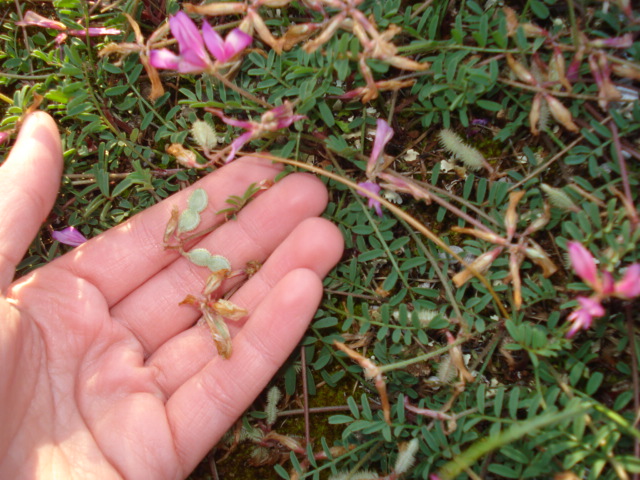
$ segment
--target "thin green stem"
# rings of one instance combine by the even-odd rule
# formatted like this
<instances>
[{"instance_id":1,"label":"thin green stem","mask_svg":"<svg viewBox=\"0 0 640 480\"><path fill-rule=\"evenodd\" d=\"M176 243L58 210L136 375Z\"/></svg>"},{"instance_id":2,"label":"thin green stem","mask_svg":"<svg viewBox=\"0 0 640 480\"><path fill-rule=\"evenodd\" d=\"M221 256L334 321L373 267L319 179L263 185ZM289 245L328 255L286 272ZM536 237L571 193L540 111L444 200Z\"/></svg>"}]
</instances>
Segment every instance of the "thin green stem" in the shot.
<instances>
[{"instance_id":1,"label":"thin green stem","mask_svg":"<svg viewBox=\"0 0 640 480\"><path fill-rule=\"evenodd\" d=\"M381 373L383 373L397 369L401 369L413 364L422 362L447 352L456 346L463 343L467 340L463 338L458 338L453 342L444 347L432 351L412 358L394 363L384 365L378 367Z\"/></svg>"}]
</instances>

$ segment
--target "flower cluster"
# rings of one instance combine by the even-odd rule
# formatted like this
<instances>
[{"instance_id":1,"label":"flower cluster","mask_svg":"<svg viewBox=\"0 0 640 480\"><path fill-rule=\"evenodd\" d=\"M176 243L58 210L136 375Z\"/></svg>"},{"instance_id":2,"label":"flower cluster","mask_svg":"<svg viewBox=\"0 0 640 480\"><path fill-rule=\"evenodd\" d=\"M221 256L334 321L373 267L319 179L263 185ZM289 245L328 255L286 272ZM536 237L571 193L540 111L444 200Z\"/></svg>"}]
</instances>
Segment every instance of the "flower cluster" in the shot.
<instances>
[{"instance_id":1,"label":"flower cluster","mask_svg":"<svg viewBox=\"0 0 640 480\"><path fill-rule=\"evenodd\" d=\"M568 249L571 263L575 272L585 283L591 287L594 293L591 297L577 296L580 307L572 312L567 318L572 324L567 334L568 339L581 329L588 329L593 324L593 319L604 315L605 311L601 301L613 297L628 300L640 296L640 263L635 263L629 266L621 279L615 283L613 276L607 271L599 271L593 256L580 242L568 242Z\"/></svg>"},{"instance_id":2,"label":"flower cluster","mask_svg":"<svg viewBox=\"0 0 640 480\"><path fill-rule=\"evenodd\" d=\"M301 42L307 41L303 47L309 54L328 42L339 30L349 31L359 41L363 50L358 56L358 66L366 83L365 87L355 89L345 94L344 98L361 98L365 103L377 98L379 90L396 90L413 85L414 80L397 81L393 80L376 82L366 60L375 59L384 62L399 69L414 71L423 71L429 68L429 63L415 61L398 54L398 48L392 41L393 37L400 33L401 29L391 24L388 29L381 32L371 18L367 18L358 8L363 0L317 0L305 2L311 9L321 13L324 19L319 23L310 22L291 25L281 38L275 38L257 9L262 6L280 8L289 4L292 0L250 0L246 2L221 2L198 5L187 3L183 4L186 12L214 16L237 14L245 14L238 28L251 34L256 33L260 39L279 54ZM338 12L332 16L325 10L325 6Z\"/></svg>"},{"instance_id":3,"label":"flower cluster","mask_svg":"<svg viewBox=\"0 0 640 480\"><path fill-rule=\"evenodd\" d=\"M606 111L610 102L622 100L622 95L610 78L612 73L624 78L635 79L640 78L640 71L630 66L624 61L618 59L602 50L603 48L616 49L624 52L633 45L633 36L629 34L617 37L589 39L585 34L576 35L576 49L571 62L566 67L563 52L563 47L549 31L529 22L519 23L516 12L508 7L503 7L509 36L514 36L520 28L527 37L541 38L552 51L550 60L547 65L541 60L539 55L533 55L530 69L507 53L507 62L514 75L523 83L535 88L537 92L534 97L529 117L531 131L534 135L538 135L545 116L543 112L547 109L558 123L571 132L579 131L568 108L552 93L561 87L568 93L572 92L572 83L578 79L581 66L586 55L591 76L598 88L598 105ZM626 14L630 16L630 9L622 8Z\"/></svg>"}]
</instances>

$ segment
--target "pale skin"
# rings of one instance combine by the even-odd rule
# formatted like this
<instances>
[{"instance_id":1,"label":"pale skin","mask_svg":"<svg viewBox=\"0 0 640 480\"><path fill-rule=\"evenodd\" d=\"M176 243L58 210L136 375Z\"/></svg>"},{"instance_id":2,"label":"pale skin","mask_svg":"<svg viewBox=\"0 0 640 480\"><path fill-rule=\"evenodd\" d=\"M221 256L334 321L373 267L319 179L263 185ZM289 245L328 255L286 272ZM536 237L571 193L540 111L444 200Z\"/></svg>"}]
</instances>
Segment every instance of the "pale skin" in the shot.
<instances>
[{"instance_id":1,"label":"pale skin","mask_svg":"<svg viewBox=\"0 0 640 480\"><path fill-rule=\"evenodd\" d=\"M230 259L233 268L241 268L249 259L264 262L262 269L232 294L230 300L249 311L249 318L231 326L234 352L228 361L218 357L206 326L198 322L198 310L178 303L188 294L199 294L208 271L163 248L162 237L173 204L183 209L191 188L204 188L209 194L210 206L203 214L203 228L219 220L214 214L231 194L241 195L250 183L274 177L279 169L263 159L242 158L204 178L200 182L65 254L48 265L14 281L15 268L48 215L57 193L63 165L59 135L53 119L41 112L28 117L9 156L0 169L0 426L0 478L129 479L184 479L257 396L298 343L321 301L322 279L340 258L343 246L339 229L319 216L327 203L327 193L320 180L305 174L290 174L243 209L237 220L226 223L197 244Z\"/></svg>"}]
</instances>

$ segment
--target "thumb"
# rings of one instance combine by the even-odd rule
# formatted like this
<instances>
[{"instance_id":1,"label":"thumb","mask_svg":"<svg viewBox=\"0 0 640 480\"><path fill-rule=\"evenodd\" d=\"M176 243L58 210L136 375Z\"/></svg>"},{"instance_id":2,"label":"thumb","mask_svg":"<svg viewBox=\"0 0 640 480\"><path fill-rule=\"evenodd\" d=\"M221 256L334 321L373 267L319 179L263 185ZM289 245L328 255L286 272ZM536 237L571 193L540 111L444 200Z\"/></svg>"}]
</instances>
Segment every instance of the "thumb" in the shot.
<instances>
[{"instance_id":1,"label":"thumb","mask_svg":"<svg viewBox=\"0 0 640 480\"><path fill-rule=\"evenodd\" d=\"M53 205L59 187L62 168L62 154L60 137L55 123L49 115L43 112L37 112L28 116L21 129L16 143L5 162L0 168L0 292L4 292L12 280L16 266L23 256Z\"/></svg>"}]
</instances>

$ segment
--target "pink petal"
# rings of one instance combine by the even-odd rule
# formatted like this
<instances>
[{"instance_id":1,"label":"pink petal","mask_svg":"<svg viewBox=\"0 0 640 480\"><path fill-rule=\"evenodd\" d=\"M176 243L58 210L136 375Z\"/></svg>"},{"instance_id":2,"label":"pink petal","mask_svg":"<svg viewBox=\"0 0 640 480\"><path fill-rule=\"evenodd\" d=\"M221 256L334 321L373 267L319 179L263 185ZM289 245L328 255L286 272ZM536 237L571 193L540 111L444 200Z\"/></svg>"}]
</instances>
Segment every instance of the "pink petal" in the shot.
<instances>
[{"instance_id":1,"label":"pink petal","mask_svg":"<svg viewBox=\"0 0 640 480\"><path fill-rule=\"evenodd\" d=\"M568 242L568 249L571 262L575 272L583 281L591 286L594 290L598 290L600 286L597 267L596 266L595 260L591 253L579 242Z\"/></svg>"},{"instance_id":2,"label":"pink petal","mask_svg":"<svg viewBox=\"0 0 640 480\"><path fill-rule=\"evenodd\" d=\"M255 126L252 122L248 121L238 120L227 116L223 114L221 110L211 108L207 110L216 115L225 123L232 126L249 130L254 130Z\"/></svg>"},{"instance_id":3,"label":"pink petal","mask_svg":"<svg viewBox=\"0 0 640 480\"><path fill-rule=\"evenodd\" d=\"M206 46L213 56L221 63L227 62L243 50L252 43L252 37L238 28L233 29L227 36L225 40L214 30L208 22L204 22L202 28L202 33Z\"/></svg>"},{"instance_id":4,"label":"pink petal","mask_svg":"<svg viewBox=\"0 0 640 480\"><path fill-rule=\"evenodd\" d=\"M6 131L4 132L0 132L0 144L4 143L10 136L10 132Z\"/></svg>"},{"instance_id":5,"label":"pink petal","mask_svg":"<svg viewBox=\"0 0 640 480\"><path fill-rule=\"evenodd\" d=\"M364 193L357 191L358 194L368 198L368 208L375 208L376 214L380 217L384 216L383 215L380 202ZM367 181L358 184L359 186L372 193L378 195L381 189L379 185L373 182Z\"/></svg>"},{"instance_id":6,"label":"pink petal","mask_svg":"<svg viewBox=\"0 0 640 480\"><path fill-rule=\"evenodd\" d=\"M63 23L44 17L34 12L29 10L24 15L22 21L16 22L16 25L23 26L36 26L53 29L61 31L68 29Z\"/></svg>"},{"instance_id":7,"label":"pink petal","mask_svg":"<svg viewBox=\"0 0 640 480\"><path fill-rule=\"evenodd\" d=\"M566 335L567 338L571 338L578 331L582 329L586 330L591 327L594 317L598 317L604 315L604 309L598 300L585 297L578 297L577 299L581 307L572 312L567 318L567 320L573 323Z\"/></svg>"},{"instance_id":8,"label":"pink petal","mask_svg":"<svg viewBox=\"0 0 640 480\"><path fill-rule=\"evenodd\" d=\"M609 271L603 271L601 275L602 277L602 294L606 295L610 295L614 294L614 281L613 277Z\"/></svg>"},{"instance_id":9,"label":"pink petal","mask_svg":"<svg viewBox=\"0 0 640 480\"><path fill-rule=\"evenodd\" d=\"M367 173L370 174L378 163L381 155L382 155L385 145L390 141L394 134L393 130L386 121L382 119L377 119L377 126L374 143L368 163L367 168Z\"/></svg>"},{"instance_id":10,"label":"pink petal","mask_svg":"<svg viewBox=\"0 0 640 480\"><path fill-rule=\"evenodd\" d=\"M629 266L621 280L615 284L614 289L615 294L624 298L629 299L640 296L640 264L636 263Z\"/></svg>"},{"instance_id":11,"label":"pink petal","mask_svg":"<svg viewBox=\"0 0 640 480\"><path fill-rule=\"evenodd\" d=\"M600 302L596 299L579 296L577 299L581 306L581 309L587 312L590 316L595 317L603 316L606 312Z\"/></svg>"},{"instance_id":12,"label":"pink petal","mask_svg":"<svg viewBox=\"0 0 640 480\"><path fill-rule=\"evenodd\" d=\"M171 32L178 42L181 60L180 73L191 73L204 70L210 63L210 59L204 47L204 42L202 36L195 23L190 19L186 13L180 11L174 16L170 17L169 21Z\"/></svg>"},{"instance_id":13,"label":"pink petal","mask_svg":"<svg viewBox=\"0 0 640 480\"><path fill-rule=\"evenodd\" d=\"M249 46L252 42L252 36L237 28L234 28L227 36L225 40L225 53L231 58L235 56Z\"/></svg>"},{"instance_id":14,"label":"pink petal","mask_svg":"<svg viewBox=\"0 0 640 480\"><path fill-rule=\"evenodd\" d=\"M226 55L224 41L220 35L213 29L209 23L205 21L202 26L202 35L207 48L214 58L222 63L226 62L225 55Z\"/></svg>"},{"instance_id":15,"label":"pink petal","mask_svg":"<svg viewBox=\"0 0 640 480\"><path fill-rule=\"evenodd\" d=\"M86 237L83 236L76 228L72 227L68 227L64 229L59 231L52 231L52 238L57 241L64 244L76 247L87 241Z\"/></svg>"},{"instance_id":16,"label":"pink petal","mask_svg":"<svg viewBox=\"0 0 640 480\"><path fill-rule=\"evenodd\" d=\"M244 133L238 137L232 142L231 146L231 150L224 163L230 163L235 157L238 151L251 139L253 135L253 131L249 131Z\"/></svg>"},{"instance_id":17,"label":"pink petal","mask_svg":"<svg viewBox=\"0 0 640 480\"><path fill-rule=\"evenodd\" d=\"M159 50L151 50L149 54L149 59L150 63L154 68L163 69L178 70L180 62L180 57L176 55L168 49L161 49Z\"/></svg>"},{"instance_id":18,"label":"pink petal","mask_svg":"<svg viewBox=\"0 0 640 480\"><path fill-rule=\"evenodd\" d=\"M115 35L118 35L122 33L122 31L118 29L111 28L97 27L91 27L87 29L89 36ZM85 31L79 31L83 33ZM68 33L71 34L71 32Z\"/></svg>"}]
</instances>

